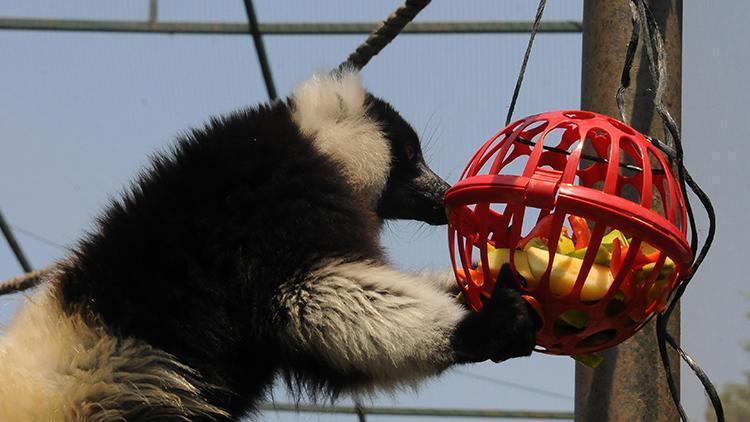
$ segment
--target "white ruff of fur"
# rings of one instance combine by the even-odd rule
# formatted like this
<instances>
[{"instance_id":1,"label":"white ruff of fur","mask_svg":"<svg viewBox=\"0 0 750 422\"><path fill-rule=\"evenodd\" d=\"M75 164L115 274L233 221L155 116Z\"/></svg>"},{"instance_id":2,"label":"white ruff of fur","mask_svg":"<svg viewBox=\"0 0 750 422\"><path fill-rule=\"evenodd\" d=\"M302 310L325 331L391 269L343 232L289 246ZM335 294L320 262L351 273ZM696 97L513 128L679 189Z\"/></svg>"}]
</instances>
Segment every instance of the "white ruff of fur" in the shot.
<instances>
[{"instance_id":1,"label":"white ruff of fur","mask_svg":"<svg viewBox=\"0 0 750 422\"><path fill-rule=\"evenodd\" d=\"M391 158L389 144L377 123L367 116L365 102L366 94L357 73L346 73L339 78L328 75L317 75L297 88L293 96L295 106L293 118L303 134L312 138L317 149L337 162L348 183L362 199L371 205L380 197L386 185L390 169Z\"/></svg>"},{"instance_id":2,"label":"white ruff of fur","mask_svg":"<svg viewBox=\"0 0 750 422\"><path fill-rule=\"evenodd\" d=\"M444 289L445 281L430 282L415 275L404 274L380 265L361 263L338 263L334 262L314 272L303 286L286 285L282 287L282 303L286 306L290 319L287 334L293 346L322 357L334 368L344 374L355 372L364 373L373 379L376 387L391 388L403 385L414 386L426 376L438 374L452 363L451 335L467 311ZM305 303L304 309L299 307L298 303Z\"/></svg>"},{"instance_id":3,"label":"white ruff of fur","mask_svg":"<svg viewBox=\"0 0 750 422\"><path fill-rule=\"evenodd\" d=\"M61 309L55 297L46 290L28 299L26 304L6 333L0 344L0 421L102 421L125 420L132 417L163 418L170 420L189 421L198 415L216 416L227 415L224 411L208 404L199 395L200 389L207 387L196 381L190 370L162 351L153 348L140 341L113 337L103 329L91 327L80 318L66 315Z\"/></svg>"}]
</instances>

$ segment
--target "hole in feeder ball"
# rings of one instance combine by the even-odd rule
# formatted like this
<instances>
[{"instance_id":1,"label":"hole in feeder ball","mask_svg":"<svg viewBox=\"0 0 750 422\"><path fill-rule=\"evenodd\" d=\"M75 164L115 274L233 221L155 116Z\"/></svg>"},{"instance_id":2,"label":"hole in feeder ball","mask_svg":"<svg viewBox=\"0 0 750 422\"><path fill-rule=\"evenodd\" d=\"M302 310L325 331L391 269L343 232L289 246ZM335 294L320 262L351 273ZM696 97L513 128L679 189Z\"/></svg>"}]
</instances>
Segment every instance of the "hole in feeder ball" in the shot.
<instances>
[{"instance_id":1,"label":"hole in feeder ball","mask_svg":"<svg viewBox=\"0 0 750 422\"><path fill-rule=\"evenodd\" d=\"M570 153L571 154L577 149L581 142L579 138L578 140L574 141L566 150L569 156Z\"/></svg>"},{"instance_id":2,"label":"hole in feeder ball","mask_svg":"<svg viewBox=\"0 0 750 422\"><path fill-rule=\"evenodd\" d=\"M664 170L660 160L654 152L653 150L649 149L648 151L648 155L651 166L652 172L656 173L657 174L664 174Z\"/></svg>"},{"instance_id":3,"label":"hole in feeder ball","mask_svg":"<svg viewBox=\"0 0 750 422\"><path fill-rule=\"evenodd\" d=\"M652 185L652 194L651 205L650 209L658 214L662 217L665 217L664 204L663 198L661 193L656 185Z\"/></svg>"},{"instance_id":4,"label":"hole in feeder ball","mask_svg":"<svg viewBox=\"0 0 750 422\"><path fill-rule=\"evenodd\" d=\"M494 203L490 203L489 209L492 211L491 216L493 212L494 213L493 217L497 217L501 216L505 213L507 206L507 204L502 203L498 203L492 202Z\"/></svg>"},{"instance_id":5,"label":"hole in feeder ball","mask_svg":"<svg viewBox=\"0 0 750 422\"><path fill-rule=\"evenodd\" d=\"M591 185L590 188L602 191L604 190L604 181L597 181Z\"/></svg>"},{"instance_id":6,"label":"hole in feeder ball","mask_svg":"<svg viewBox=\"0 0 750 422\"><path fill-rule=\"evenodd\" d=\"M629 327L635 324L635 321L630 317L626 315L626 316L623 317L622 322L622 326L625 327Z\"/></svg>"},{"instance_id":7,"label":"hole in feeder ball","mask_svg":"<svg viewBox=\"0 0 750 422\"><path fill-rule=\"evenodd\" d=\"M623 177L630 178L642 172L642 163L636 146L631 138L623 137L620 142L621 147L620 154L620 162L621 164L618 168L618 174Z\"/></svg>"},{"instance_id":8,"label":"hole in feeder ball","mask_svg":"<svg viewBox=\"0 0 750 422\"><path fill-rule=\"evenodd\" d=\"M544 136L543 142L546 150L542 160L545 161L545 154L547 157L546 162L555 162L559 170L563 170L565 161L565 155L570 152L571 143L578 142L580 138L579 133L578 126L571 123L565 123L555 127Z\"/></svg>"},{"instance_id":9,"label":"hole in feeder ball","mask_svg":"<svg viewBox=\"0 0 750 422\"><path fill-rule=\"evenodd\" d=\"M607 167L607 161L609 157L610 145L610 137L606 132L599 128L593 128L586 133L582 150L582 156L579 163L579 172L590 168L596 166L597 178L601 178L602 180Z\"/></svg>"},{"instance_id":10,"label":"hole in feeder ball","mask_svg":"<svg viewBox=\"0 0 750 422\"><path fill-rule=\"evenodd\" d=\"M594 117L593 113L577 110L570 110L572 111L567 111L563 113L564 116L573 119L577 119L581 120L590 119Z\"/></svg>"},{"instance_id":11,"label":"hole in feeder ball","mask_svg":"<svg viewBox=\"0 0 750 422\"><path fill-rule=\"evenodd\" d=\"M588 326L589 322L587 314L585 312L578 310L570 310L561 314L557 317L553 326L553 332L556 337L563 337L582 332Z\"/></svg>"},{"instance_id":12,"label":"hole in feeder ball","mask_svg":"<svg viewBox=\"0 0 750 422\"><path fill-rule=\"evenodd\" d=\"M546 128L548 124L548 120L538 120L540 121L535 121L522 128L522 133L531 133L535 136L541 132Z\"/></svg>"},{"instance_id":13,"label":"hole in feeder ball","mask_svg":"<svg viewBox=\"0 0 750 422\"><path fill-rule=\"evenodd\" d=\"M619 290L613 294L605 310L606 316L614 316L619 314L626 309L626 298L623 292Z\"/></svg>"},{"instance_id":14,"label":"hole in feeder ball","mask_svg":"<svg viewBox=\"0 0 750 422\"><path fill-rule=\"evenodd\" d=\"M636 204L640 204L641 199L640 192L634 185L629 183L625 183L622 187L619 196Z\"/></svg>"},{"instance_id":15,"label":"hole in feeder ball","mask_svg":"<svg viewBox=\"0 0 750 422\"><path fill-rule=\"evenodd\" d=\"M528 236L533 230L541 219L543 210L538 208L526 207L524 211L521 234L522 239ZM514 214L514 221L517 215L518 214ZM515 220L513 224L518 224Z\"/></svg>"},{"instance_id":16,"label":"hole in feeder ball","mask_svg":"<svg viewBox=\"0 0 750 422\"><path fill-rule=\"evenodd\" d=\"M583 348L596 347L607 343L614 339L617 333L616 329L608 329L606 330L600 331L587 337L576 344L575 348Z\"/></svg>"},{"instance_id":17,"label":"hole in feeder ball","mask_svg":"<svg viewBox=\"0 0 750 422\"><path fill-rule=\"evenodd\" d=\"M499 170L500 173L517 174L521 174L528 160L531 151L528 145L522 144L518 144L522 141L518 138L516 138L514 145L503 160Z\"/></svg>"},{"instance_id":18,"label":"hole in feeder ball","mask_svg":"<svg viewBox=\"0 0 750 422\"><path fill-rule=\"evenodd\" d=\"M632 136L635 136L636 134L633 129L632 129L623 123L619 121L614 119L608 118L608 122L618 129Z\"/></svg>"}]
</instances>

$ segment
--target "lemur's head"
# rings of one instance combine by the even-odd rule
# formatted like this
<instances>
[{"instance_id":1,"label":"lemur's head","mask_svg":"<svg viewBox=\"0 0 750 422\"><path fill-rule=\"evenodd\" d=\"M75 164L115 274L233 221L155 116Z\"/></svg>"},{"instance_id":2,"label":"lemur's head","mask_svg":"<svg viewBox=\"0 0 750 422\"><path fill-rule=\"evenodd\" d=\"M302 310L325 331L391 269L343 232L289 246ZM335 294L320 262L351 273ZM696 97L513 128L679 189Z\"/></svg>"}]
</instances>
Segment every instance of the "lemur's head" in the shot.
<instances>
[{"instance_id":1,"label":"lemur's head","mask_svg":"<svg viewBox=\"0 0 750 422\"><path fill-rule=\"evenodd\" d=\"M444 195L449 185L433 172L424 161L418 136L411 126L387 103L365 91L357 74L349 72L338 76L318 75L304 83L296 90L292 97L293 117L302 132L313 139L317 148L338 163L345 178L356 194L383 219L413 219L436 225L447 224L444 206Z\"/></svg>"}]
</instances>

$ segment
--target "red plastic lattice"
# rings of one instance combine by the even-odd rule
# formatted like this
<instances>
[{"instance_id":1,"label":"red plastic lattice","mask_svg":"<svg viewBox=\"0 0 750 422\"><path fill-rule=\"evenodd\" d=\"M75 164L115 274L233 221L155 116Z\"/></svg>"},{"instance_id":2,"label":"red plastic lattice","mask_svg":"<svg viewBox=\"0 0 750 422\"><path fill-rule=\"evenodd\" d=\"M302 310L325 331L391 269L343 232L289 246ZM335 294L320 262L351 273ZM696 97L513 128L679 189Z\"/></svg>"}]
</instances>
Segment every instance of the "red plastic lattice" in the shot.
<instances>
[{"instance_id":1,"label":"red plastic lattice","mask_svg":"<svg viewBox=\"0 0 750 422\"><path fill-rule=\"evenodd\" d=\"M508 248L510 266L516 271L515 286L541 315L544 324L537 336L540 351L553 354L585 354L611 347L630 337L656 313L663 309L678 280L688 272L692 257L686 238L686 219L683 195L666 159L645 137L625 124L606 116L586 111L556 111L528 117L511 124L485 143L473 156L456 185L447 192L450 252L458 282L469 305L477 311L482 307L481 295L489 296L493 290L497 272L488 256L488 248ZM543 239L547 263L539 267L540 251L535 249L536 267L519 258L530 255L519 246L532 238ZM578 258L570 259L557 252L562 237L566 232L575 238ZM605 280L603 291L592 290L589 279L596 275ZM609 248L609 262L599 259L603 248ZM621 232L623 236L612 244L602 242ZM527 280L519 276L518 270L534 275ZM567 227L571 218L580 225ZM605 275L599 262L607 263ZM575 268L577 274L568 274Z\"/></svg>"}]
</instances>

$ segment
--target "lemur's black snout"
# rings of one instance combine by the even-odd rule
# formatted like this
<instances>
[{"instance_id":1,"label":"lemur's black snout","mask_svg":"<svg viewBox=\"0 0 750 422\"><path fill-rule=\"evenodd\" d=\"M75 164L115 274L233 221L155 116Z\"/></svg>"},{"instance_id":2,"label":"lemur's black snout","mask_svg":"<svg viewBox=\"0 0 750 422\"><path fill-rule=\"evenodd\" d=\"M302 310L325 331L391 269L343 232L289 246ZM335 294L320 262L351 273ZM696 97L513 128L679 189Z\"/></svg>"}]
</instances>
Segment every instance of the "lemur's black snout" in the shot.
<instances>
[{"instance_id":1,"label":"lemur's black snout","mask_svg":"<svg viewBox=\"0 0 750 422\"><path fill-rule=\"evenodd\" d=\"M447 224L447 217L444 205L444 196L450 185L437 175L425 163L416 163L416 172L409 177L392 179L379 205L378 212L381 217L388 219L404 219L421 221L433 225L442 225Z\"/></svg>"},{"instance_id":2,"label":"lemur's black snout","mask_svg":"<svg viewBox=\"0 0 750 422\"><path fill-rule=\"evenodd\" d=\"M421 165L420 170L422 173L415 182L420 188L424 190L424 194L430 204L430 208L423 216L422 221L432 225L443 225L447 224L447 216L444 205L445 192L450 188L450 185L436 174L426 165Z\"/></svg>"}]
</instances>

